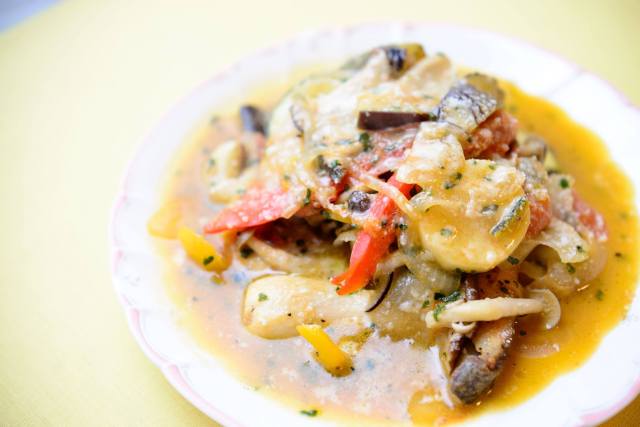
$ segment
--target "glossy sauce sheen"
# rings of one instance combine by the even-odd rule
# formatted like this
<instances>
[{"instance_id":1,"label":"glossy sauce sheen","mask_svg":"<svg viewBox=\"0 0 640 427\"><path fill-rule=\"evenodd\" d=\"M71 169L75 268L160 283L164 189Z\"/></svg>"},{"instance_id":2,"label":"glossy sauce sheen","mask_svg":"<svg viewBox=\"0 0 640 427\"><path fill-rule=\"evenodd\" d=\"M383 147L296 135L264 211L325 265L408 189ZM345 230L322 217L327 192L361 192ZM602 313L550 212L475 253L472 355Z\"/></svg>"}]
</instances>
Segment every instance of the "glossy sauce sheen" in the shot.
<instances>
[{"instance_id":1,"label":"glossy sauce sheen","mask_svg":"<svg viewBox=\"0 0 640 427\"><path fill-rule=\"evenodd\" d=\"M539 331L535 318L520 321L515 345L501 375L490 393L479 404L450 410L442 401L436 387L440 373L425 355L426 347L406 341L393 342L387 337L380 337L374 329L354 360L355 371L346 377L336 378L324 371L313 358L309 345L299 337L285 340L267 340L254 336L245 330L241 322L241 308L244 285L234 282L246 282L249 272L236 266L221 278L214 278L186 259L177 241L157 239L159 251L166 259L166 288L182 314L181 322L202 347L224 362L231 372L260 392L270 394L300 410L318 409L318 416L334 418L361 425L367 419L376 424L405 419L420 424L447 424L519 403L539 392L559 375L576 368L586 361L606 333L622 319L633 296L638 272L638 225L631 183L612 162L603 144L594 134L570 120L566 114L548 102L525 94L509 84L501 84L507 92L506 108L520 120L521 129L538 133L551 146L562 170L574 176L578 193L604 215L609 229L608 262L602 274L587 287L562 302L562 318L558 326L549 331ZM181 222L198 230L217 210L209 203L203 173L211 148L231 135L214 122L205 126L177 158L164 190L164 204L175 202L183 206ZM347 325L327 328L327 332L335 339L355 333ZM255 101L277 100L277 96L263 97ZM542 353L552 353L545 357L530 357ZM270 103L258 102L267 108ZM252 263L251 258L242 262Z\"/></svg>"}]
</instances>

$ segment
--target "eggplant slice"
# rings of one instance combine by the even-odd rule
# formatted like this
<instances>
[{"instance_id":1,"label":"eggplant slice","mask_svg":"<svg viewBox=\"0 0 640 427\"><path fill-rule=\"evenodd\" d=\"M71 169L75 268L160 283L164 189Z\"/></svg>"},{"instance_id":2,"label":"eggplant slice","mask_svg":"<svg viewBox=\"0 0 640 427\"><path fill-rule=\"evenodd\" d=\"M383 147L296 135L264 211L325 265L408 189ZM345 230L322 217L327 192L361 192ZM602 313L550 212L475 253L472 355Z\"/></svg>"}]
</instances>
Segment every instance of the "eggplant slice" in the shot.
<instances>
[{"instance_id":1,"label":"eggplant slice","mask_svg":"<svg viewBox=\"0 0 640 427\"><path fill-rule=\"evenodd\" d=\"M371 130L381 130L391 128L400 127L409 124L436 120L436 115L432 113L410 112L373 111L360 111L357 124L360 129Z\"/></svg>"},{"instance_id":2,"label":"eggplant slice","mask_svg":"<svg viewBox=\"0 0 640 427\"><path fill-rule=\"evenodd\" d=\"M502 371L503 363L512 344L515 333L515 318L505 318L494 321L479 323L472 337L463 344L459 343L460 337L454 334L451 338L456 338L455 348L461 349L457 353L457 358L451 361L455 366L451 373L450 386L452 393L465 404L471 404L480 398L493 384L495 380ZM523 293L522 286L517 282L515 270L501 270L497 268L486 273L466 276L462 292L467 300L471 300L504 296L513 297L521 297Z\"/></svg>"},{"instance_id":3,"label":"eggplant slice","mask_svg":"<svg viewBox=\"0 0 640 427\"><path fill-rule=\"evenodd\" d=\"M421 44L415 43L408 43L404 44L383 46L374 49L352 58L342 66L342 70L355 71L362 69L373 53L379 49L383 49L393 77L398 77L417 62L425 57L426 55Z\"/></svg>"},{"instance_id":4,"label":"eggplant slice","mask_svg":"<svg viewBox=\"0 0 640 427\"><path fill-rule=\"evenodd\" d=\"M498 104L498 100L486 92L477 89L472 85L464 81L461 81L450 89L448 93L442 99L438 107L438 120L447 122L456 126L468 132L472 131L480 124L486 120L492 113L496 111Z\"/></svg>"},{"instance_id":5,"label":"eggplant slice","mask_svg":"<svg viewBox=\"0 0 640 427\"><path fill-rule=\"evenodd\" d=\"M242 124L243 130L249 132L256 132L266 136L265 125L265 117L263 112L256 107L251 105L245 105L241 107L239 112Z\"/></svg>"}]
</instances>

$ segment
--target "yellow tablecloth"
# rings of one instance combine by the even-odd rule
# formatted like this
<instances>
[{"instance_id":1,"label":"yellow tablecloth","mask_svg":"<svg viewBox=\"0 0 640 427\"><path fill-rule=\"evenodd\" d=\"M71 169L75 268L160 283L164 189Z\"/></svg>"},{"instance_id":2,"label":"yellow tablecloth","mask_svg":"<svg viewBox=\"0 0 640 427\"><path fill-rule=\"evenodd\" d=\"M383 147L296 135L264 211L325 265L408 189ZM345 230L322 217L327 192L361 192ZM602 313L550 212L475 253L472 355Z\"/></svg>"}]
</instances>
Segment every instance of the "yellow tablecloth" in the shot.
<instances>
[{"instance_id":1,"label":"yellow tablecloth","mask_svg":"<svg viewBox=\"0 0 640 427\"><path fill-rule=\"evenodd\" d=\"M402 19L455 22L515 35L554 50L610 80L636 103L640 103L640 86L637 82L640 65L640 1L455 1L365 1L325 0L321 2L285 1L142 1L65 1L0 35L0 279L0 425L206 426L214 424L177 394L139 350L130 335L110 282L106 232L109 210L126 163L140 137L176 99L223 66L255 50L308 28L385 19ZM640 425L640 401L636 401L610 425Z\"/></svg>"}]
</instances>

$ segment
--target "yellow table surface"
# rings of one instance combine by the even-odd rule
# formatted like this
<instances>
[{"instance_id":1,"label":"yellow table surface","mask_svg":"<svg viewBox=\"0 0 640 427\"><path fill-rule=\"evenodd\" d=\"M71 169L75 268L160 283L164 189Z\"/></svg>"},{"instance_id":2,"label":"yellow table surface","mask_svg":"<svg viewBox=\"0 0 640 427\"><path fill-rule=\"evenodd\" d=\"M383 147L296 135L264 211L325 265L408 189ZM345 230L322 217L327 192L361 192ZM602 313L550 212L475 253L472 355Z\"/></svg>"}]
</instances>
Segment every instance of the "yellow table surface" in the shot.
<instances>
[{"instance_id":1,"label":"yellow table surface","mask_svg":"<svg viewBox=\"0 0 640 427\"><path fill-rule=\"evenodd\" d=\"M452 22L490 29L523 38L557 52L608 79L639 105L640 1L424 1L366 1L324 0L320 2L286 1L116 1L66 1L0 34L0 328L0 425L206 426L215 424L184 400L165 380L159 370L146 359L130 335L109 278L107 227L110 208L125 166L141 136L174 101L217 70L251 52L306 29L389 18ZM640 425L640 401L636 401L610 425Z\"/></svg>"}]
</instances>

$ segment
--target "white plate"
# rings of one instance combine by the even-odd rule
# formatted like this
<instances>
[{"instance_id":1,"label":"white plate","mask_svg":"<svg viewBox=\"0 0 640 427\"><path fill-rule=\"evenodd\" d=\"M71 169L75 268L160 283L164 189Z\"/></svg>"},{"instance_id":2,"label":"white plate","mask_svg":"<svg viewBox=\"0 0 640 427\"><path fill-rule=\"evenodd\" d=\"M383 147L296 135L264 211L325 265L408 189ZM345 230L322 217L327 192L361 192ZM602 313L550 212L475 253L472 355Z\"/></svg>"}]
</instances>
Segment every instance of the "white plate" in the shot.
<instances>
[{"instance_id":1,"label":"white plate","mask_svg":"<svg viewBox=\"0 0 640 427\"><path fill-rule=\"evenodd\" d=\"M640 185L639 151L640 131L640 112L603 80L548 52L520 41L488 32L446 25L397 23L388 23L302 34L288 42L253 55L200 85L181 101L171 108L144 139L129 167L113 209L111 227L112 275L116 291L123 305L133 334L145 353L163 372L172 385L188 400L205 413L226 426L243 425L286 425L321 425L329 423L321 418L305 419L293 409L255 392L225 371L212 355L204 353L186 333L177 327L175 308L164 293L160 275L162 261L155 253L146 229L146 221L158 207L160 187L170 160L191 130L213 109L224 107L225 101L242 93L243 89L285 73L296 66L324 61L334 62L377 45L405 41L422 42L430 52L444 51L456 62L511 80L528 92L548 99L559 105L577 121L593 130L606 142L613 157L636 185L636 207ZM636 295L625 319L607 335L595 353L583 366L557 379L544 390L526 402L503 412L487 414L473 421L475 426L530 425L563 426L593 425L607 419L625 406L640 392L640 298Z\"/></svg>"}]
</instances>

